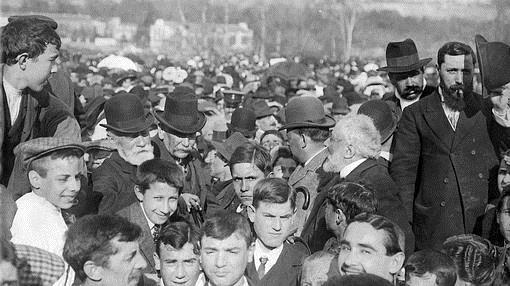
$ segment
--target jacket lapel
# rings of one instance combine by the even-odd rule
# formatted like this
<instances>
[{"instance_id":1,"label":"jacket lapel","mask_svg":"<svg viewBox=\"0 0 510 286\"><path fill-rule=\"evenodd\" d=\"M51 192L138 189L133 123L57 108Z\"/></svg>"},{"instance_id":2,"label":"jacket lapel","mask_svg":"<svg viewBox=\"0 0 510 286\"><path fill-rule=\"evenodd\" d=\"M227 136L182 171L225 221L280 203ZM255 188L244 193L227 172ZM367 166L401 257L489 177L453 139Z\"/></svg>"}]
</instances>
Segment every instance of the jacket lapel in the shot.
<instances>
[{"instance_id":1,"label":"jacket lapel","mask_svg":"<svg viewBox=\"0 0 510 286\"><path fill-rule=\"evenodd\" d=\"M289 178L289 185L293 186L294 185L306 176L309 171L314 172L321 167L327 156L327 149L324 149L318 153L306 166L298 166L294 172L293 172Z\"/></svg>"},{"instance_id":2,"label":"jacket lapel","mask_svg":"<svg viewBox=\"0 0 510 286\"><path fill-rule=\"evenodd\" d=\"M440 95L436 92L430 96L430 100L427 101L427 105L425 109L424 117L426 122L438 139L443 143L445 148L449 150L453 139L454 133L445 114L440 101Z\"/></svg>"},{"instance_id":3,"label":"jacket lapel","mask_svg":"<svg viewBox=\"0 0 510 286\"><path fill-rule=\"evenodd\" d=\"M479 119L480 117L475 115L482 111L480 110L482 102L476 102L476 94L472 94L466 101L466 108L462 111L460 113L455 134L454 139L452 146L452 149L456 149L457 145L461 143L465 137L473 131L473 128ZM478 125L483 126L484 124Z\"/></svg>"},{"instance_id":4,"label":"jacket lapel","mask_svg":"<svg viewBox=\"0 0 510 286\"><path fill-rule=\"evenodd\" d=\"M153 254L155 250L154 242L152 236L152 232L149 226L142 209L138 203L135 203L130 206L130 221L140 226L142 229L143 238L140 244L140 249L143 256L145 257L146 261L150 263L150 267L155 271L155 264Z\"/></svg>"}]
</instances>

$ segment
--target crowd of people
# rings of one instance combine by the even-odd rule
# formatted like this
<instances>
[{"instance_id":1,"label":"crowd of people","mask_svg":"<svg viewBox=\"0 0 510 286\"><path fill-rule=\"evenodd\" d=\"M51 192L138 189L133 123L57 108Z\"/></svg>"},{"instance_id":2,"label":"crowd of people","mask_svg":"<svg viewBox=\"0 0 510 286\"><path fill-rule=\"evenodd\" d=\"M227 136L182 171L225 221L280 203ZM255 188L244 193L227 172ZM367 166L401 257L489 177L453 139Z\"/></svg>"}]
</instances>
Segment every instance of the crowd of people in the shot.
<instances>
[{"instance_id":1,"label":"crowd of people","mask_svg":"<svg viewBox=\"0 0 510 286\"><path fill-rule=\"evenodd\" d=\"M446 42L438 51L435 65L430 58L420 58L413 39L387 43L384 67L372 61L343 63L326 60L300 62L298 57L269 65L253 57L237 55L215 61L198 56L181 65L161 57L137 71L97 67L98 59L75 54L64 58L56 22L44 16L11 16L7 25L1 28L0 151L0 285L185 285L189 286L326 285L508 285L510 279L510 46L500 42L489 42L477 34L475 49L462 42Z\"/></svg>"}]
</instances>

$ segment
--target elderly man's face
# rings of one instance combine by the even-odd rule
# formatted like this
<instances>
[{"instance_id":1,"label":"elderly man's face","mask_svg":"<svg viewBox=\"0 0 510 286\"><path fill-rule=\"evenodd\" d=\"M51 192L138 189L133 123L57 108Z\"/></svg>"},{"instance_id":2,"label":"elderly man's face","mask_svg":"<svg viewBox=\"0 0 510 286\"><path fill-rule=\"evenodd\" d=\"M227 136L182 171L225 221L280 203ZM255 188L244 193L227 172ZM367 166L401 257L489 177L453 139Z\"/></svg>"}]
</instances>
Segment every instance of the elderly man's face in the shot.
<instances>
[{"instance_id":1,"label":"elderly man's face","mask_svg":"<svg viewBox=\"0 0 510 286\"><path fill-rule=\"evenodd\" d=\"M124 285L133 286L137 285L143 273L143 269L148 265L141 254L138 241L130 241L132 242L120 241L118 237L117 237L110 241L113 248L117 251L109 257L107 265L102 267L101 278L102 285L114 286L119 285Z\"/></svg>"},{"instance_id":2,"label":"elderly man's face","mask_svg":"<svg viewBox=\"0 0 510 286\"><path fill-rule=\"evenodd\" d=\"M277 130L278 128L278 123L276 119L273 115L270 115L256 120L256 126L263 131L273 130Z\"/></svg>"},{"instance_id":3,"label":"elderly man's face","mask_svg":"<svg viewBox=\"0 0 510 286\"><path fill-rule=\"evenodd\" d=\"M231 236L225 239L221 240L205 236L201 240L201 261L203 269L207 277L209 278L213 285L220 286L228 286L235 285L243 276L247 264L253 260L253 249L252 245L248 245L244 238L235 231Z\"/></svg>"},{"instance_id":4,"label":"elderly man's face","mask_svg":"<svg viewBox=\"0 0 510 286\"><path fill-rule=\"evenodd\" d=\"M159 257L161 269L161 274L164 286L194 286L196 283L200 274L201 267L199 261L199 255L194 253L194 245L188 242L183 245L181 249L176 249L169 245L161 244L160 251L160 257Z\"/></svg>"},{"instance_id":5,"label":"elderly man's face","mask_svg":"<svg viewBox=\"0 0 510 286\"><path fill-rule=\"evenodd\" d=\"M133 165L137 166L141 165L144 161L150 160L154 158L153 149L148 131L144 131L137 134L126 136L122 136L110 134L111 137L115 140L119 154L125 161Z\"/></svg>"},{"instance_id":6,"label":"elderly man's face","mask_svg":"<svg viewBox=\"0 0 510 286\"><path fill-rule=\"evenodd\" d=\"M27 58L26 63L25 61L26 67L24 73L25 80L27 84L27 87L36 92L41 91L47 83L47 81L51 74L57 72L57 67L56 60L59 55L59 51L56 46L52 44L48 44L44 52L35 58Z\"/></svg>"},{"instance_id":7,"label":"elderly man's face","mask_svg":"<svg viewBox=\"0 0 510 286\"><path fill-rule=\"evenodd\" d=\"M423 75L422 70L418 69L416 70L404 73L391 73L390 76L392 83L395 87L400 97L405 100L413 100L418 98L422 94L423 88Z\"/></svg>"},{"instance_id":8,"label":"elderly man's face","mask_svg":"<svg viewBox=\"0 0 510 286\"><path fill-rule=\"evenodd\" d=\"M193 150L196 144L196 140L199 133L187 135L175 135L161 130L160 135L161 133L162 137L165 146L172 156L181 159L183 159L189 156Z\"/></svg>"},{"instance_id":9,"label":"elderly man's face","mask_svg":"<svg viewBox=\"0 0 510 286\"><path fill-rule=\"evenodd\" d=\"M332 133L332 135L329 140L326 141L326 145L328 150L328 156L325 161L323 165L324 171L328 172L332 172L339 173L345 166L349 164L347 151L348 146L345 137L342 132L342 131L337 128L335 128Z\"/></svg>"},{"instance_id":10,"label":"elderly man's face","mask_svg":"<svg viewBox=\"0 0 510 286\"><path fill-rule=\"evenodd\" d=\"M444 63L441 64L440 71L440 77L441 79L440 84L444 99L446 105L455 110L462 110L465 106L464 98L472 92L473 88L473 69L474 67L472 55L451 55L445 54Z\"/></svg>"},{"instance_id":11,"label":"elderly man's face","mask_svg":"<svg viewBox=\"0 0 510 286\"><path fill-rule=\"evenodd\" d=\"M42 158L40 163L46 171L46 174L40 174L34 170L29 171L29 179L31 184L36 190L37 194L43 197L49 202L55 206L62 209L68 209L73 206L81 187L81 178L83 170L84 159L72 156L65 158L51 159L50 157Z\"/></svg>"},{"instance_id":12,"label":"elderly man's face","mask_svg":"<svg viewBox=\"0 0 510 286\"><path fill-rule=\"evenodd\" d=\"M385 243L388 238L384 230L376 230L373 226L368 223L360 222L352 222L347 228L343 239L340 244L340 252L338 256L338 261L341 273L345 275L367 273L379 276L391 282L393 281L393 275L399 271L403 264L403 260L397 263L392 256L387 255Z\"/></svg>"}]
</instances>

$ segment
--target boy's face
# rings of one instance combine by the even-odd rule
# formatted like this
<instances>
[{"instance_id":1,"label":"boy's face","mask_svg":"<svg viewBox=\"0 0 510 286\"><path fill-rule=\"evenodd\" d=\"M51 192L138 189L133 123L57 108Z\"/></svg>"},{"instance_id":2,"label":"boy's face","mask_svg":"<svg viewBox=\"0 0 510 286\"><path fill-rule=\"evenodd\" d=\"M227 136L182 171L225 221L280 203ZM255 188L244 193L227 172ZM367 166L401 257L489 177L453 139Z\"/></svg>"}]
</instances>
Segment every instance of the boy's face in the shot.
<instances>
[{"instance_id":1,"label":"boy's face","mask_svg":"<svg viewBox=\"0 0 510 286\"><path fill-rule=\"evenodd\" d=\"M252 261L253 255L253 246L247 244L244 238L235 231L231 236L225 239L221 240L205 236L201 240L201 263L205 274L209 278L213 285L220 286L231 286L236 284L243 276L247 264Z\"/></svg>"},{"instance_id":2,"label":"boy's face","mask_svg":"<svg viewBox=\"0 0 510 286\"><path fill-rule=\"evenodd\" d=\"M236 194L243 204L247 206L251 205L253 200L253 188L257 182L265 177L263 172L257 167L250 163L235 163L231 168L233 183Z\"/></svg>"},{"instance_id":3,"label":"boy's face","mask_svg":"<svg viewBox=\"0 0 510 286\"><path fill-rule=\"evenodd\" d=\"M194 248L193 244L188 242L180 249L176 249L169 245L161 244L160 255L161 276L165 286L172 286L176 285L187 286L191 286L195 285L200 273L199 255L193 252Z\"/></svg>"},{"instance_id":4,"label":"boy's face","mask_svg":"<svg viewBox=\"0 0 510 286\"><path fill-rule=\"evenodd\" d=\"M177 208L179 193L178 189L166 183L159 182L155 182L150 184L148 189L143 194L137 187L135 193L139 201L141 201L145 212L150 221L156 225L160 225L166 222L169 217L174 213Z\"/></svg>"},{"instance_id":5,"label":"boy's face","mask_svg":"<svg viewBox=\"0 0 510 286\"><path fill-rule=\"evenodd\" d=\"M291 228L294 211L292 208L289 200L283 204L264 202L259 202L257 207L254 206L249 212L249 219L253 222L254 228L258 238L267 248L271 249L279 247L285 240L289 234L289 229Z\"/></svg>"}]
</instances>

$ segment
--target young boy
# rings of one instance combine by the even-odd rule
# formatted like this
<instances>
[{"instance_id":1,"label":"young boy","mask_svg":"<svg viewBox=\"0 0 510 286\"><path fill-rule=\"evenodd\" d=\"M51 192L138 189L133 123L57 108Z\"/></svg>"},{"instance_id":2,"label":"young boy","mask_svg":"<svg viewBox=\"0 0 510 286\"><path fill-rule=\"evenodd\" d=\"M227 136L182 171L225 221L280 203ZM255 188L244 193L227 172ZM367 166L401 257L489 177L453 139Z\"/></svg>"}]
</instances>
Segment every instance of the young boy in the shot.
<instances>
[{"instance_id":1,"label":"young boy","mask_svg":"<svg viewBox=\"0 0 510 286\"><path fill-rule=\"evenodd\" d=\"M294 244L284 243L289 235L292 227L293 220L296 210L296 192L290 187L286 181L280 178L266 178L261 180L254 186L253 199L253 203L248 209L248 215L256 234L256 238L253 257L253 262L249 263L246 270L246 276L258 285L272 286L297 285L301 270L303 258L309 255L309 251L306 245L300 241L295 241Z\"/></svg>"},{"instance_id":2,"label":"young boy","mask_svg":"<svg viewBox=\"0 0 510 286\"><path fill-rule=\"evenodd\" d=\"M138 168L136 176L135 194L139 202L134 203L120 210L117 214L140 226L142 230L142 238L140 244L141 253L147 263L145 273L156 273L155 262L153 256L155 252L155 246L154 239L164 223L175 218L174 214L177 208L178 199L183 186L184 176L181 168L174 163L159 159L152 159L141 164Z\"/></svg>"}]
</instances>

